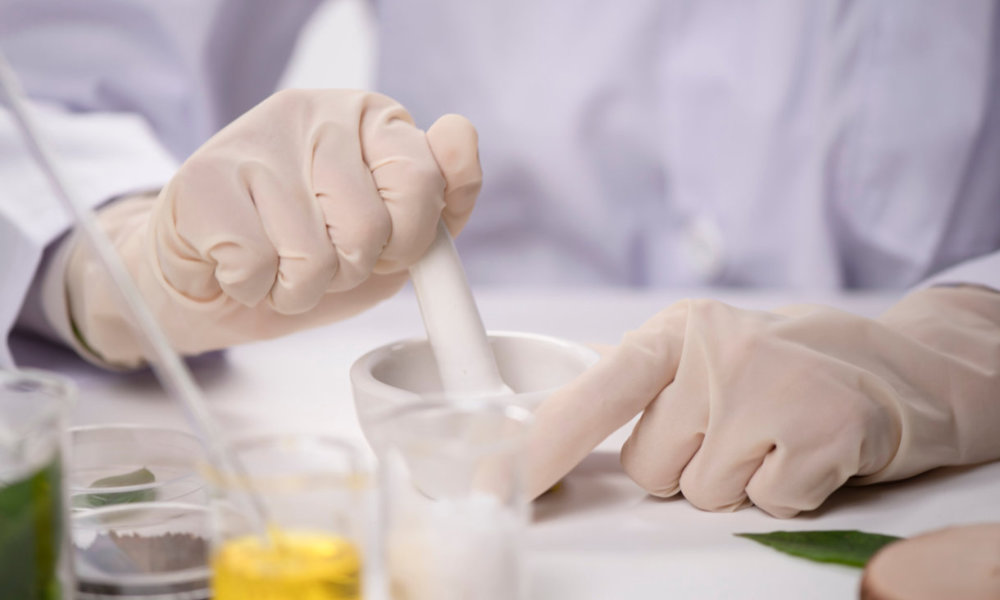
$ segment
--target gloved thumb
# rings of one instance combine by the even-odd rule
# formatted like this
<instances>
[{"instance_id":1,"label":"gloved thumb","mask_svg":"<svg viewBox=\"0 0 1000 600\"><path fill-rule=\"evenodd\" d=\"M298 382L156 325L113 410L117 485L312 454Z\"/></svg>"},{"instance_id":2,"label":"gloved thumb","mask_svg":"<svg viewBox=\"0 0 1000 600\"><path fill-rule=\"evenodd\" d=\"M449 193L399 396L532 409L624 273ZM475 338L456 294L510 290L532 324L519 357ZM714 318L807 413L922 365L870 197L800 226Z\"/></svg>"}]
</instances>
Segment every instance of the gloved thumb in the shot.
<instances>
[{"instance_id":1,"label":"gloved thumb","mask_svg":"<svg viewBox=\"0 0 1000 600\"><path fill-rule=\"evenodd\" d=\"M607 437L645 409L674 378L680 358L689 311L688 302L681 302L670 307L655 316L638 329L627 334L621 344L603 355L595 365L545 400L535 413L535 425L529 435L527 447L528 469L525 487L529 497L536 497L548 489L582 460Z\"/></svg>"},{"instance_id":2,"label":"gloved thumb","mask_svg":"<svg viewBox=\"0 0 1000 600\"><path fill-rule=\"evenodd\" d=\"M462 116L454 114L441 116L428 130L426 135L431 151L446 182L444 197L445 206L442 216L452 236L457 235L467 222L482 184L482 173L478 152L478 136L475 128L469 120Z\"/></svg>"}]
</instances>

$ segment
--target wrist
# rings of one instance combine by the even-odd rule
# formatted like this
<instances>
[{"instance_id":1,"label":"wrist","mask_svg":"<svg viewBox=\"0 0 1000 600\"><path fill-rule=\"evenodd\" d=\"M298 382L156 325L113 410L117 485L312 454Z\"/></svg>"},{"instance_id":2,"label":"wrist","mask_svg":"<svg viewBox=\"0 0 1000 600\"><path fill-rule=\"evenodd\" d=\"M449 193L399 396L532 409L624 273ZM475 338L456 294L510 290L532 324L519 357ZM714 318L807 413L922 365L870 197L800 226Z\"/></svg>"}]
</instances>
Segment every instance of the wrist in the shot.
<instances>
[{"instance_id":1,"label":"wrist","mask_svg":"<svg viewBox=\"0 0 1000 600\"><path fill-rule=\"evenodd\" d=\"M141 352L132 331L130 315L121 308L115 284L89 243L78 231L65 240L47 274L43 289L46 315L62 339L88 361L107 369L129 369L142 365ZM98 224L112 243L133 279L137 280L136 270L140 263L139 255L154 197L150 193L119 198L105 205L95 214Z\"/></svg>"}]
</instances>

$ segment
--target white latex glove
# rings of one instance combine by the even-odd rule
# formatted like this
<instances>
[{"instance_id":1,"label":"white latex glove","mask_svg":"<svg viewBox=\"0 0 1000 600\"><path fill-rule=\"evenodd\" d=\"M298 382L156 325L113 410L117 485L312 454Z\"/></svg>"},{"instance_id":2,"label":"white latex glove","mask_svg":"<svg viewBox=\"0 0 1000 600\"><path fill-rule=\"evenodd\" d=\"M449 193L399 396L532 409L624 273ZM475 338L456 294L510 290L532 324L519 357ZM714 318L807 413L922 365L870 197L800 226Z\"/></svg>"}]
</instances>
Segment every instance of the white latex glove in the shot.
<instances>
[{"instance_id":1,"label":"white latex glove","mask_svg":"<svg viewBox=\"0 0 1000 600\"><path fill-rule=\"evenodd\" d=\"M939 466L969 464L1000 458L1000 294L983 288L930 288L912 293L875 321L820 306L795 306L772 312L745 311L714 301L685 301L671 306L625 337L621 345L540 407L529 449L532 460L528 491L538 495L566 473L611 432L643 413L620 455L627 474L653 495L666 497L681 492L694 506L711 511L732 511L752 503L775 516L787 517L816 508L835 490L850 480L860 484L905 478Z\"/></svg>"},{"instance_id":2,"label":"white latex glove","mask_svg":"<svg viewBox=\"0 0 1000 600\"><path fill-rule=\"evenodd\" d=\"M481 183L476 131L466 119L453 115L442 117L426 134L417 128L403 107L385 96L364 92L339 90L281 91L237 119L204 144L181 167L157 198L132 197L110 204L97 215L175 348L185 354L194 354L247 341L274 337L349 316L395 293L407 279L407 268L423 254L434 237L440 217L456 235L468 219ZM44 295L47 316L66 339L88 357L111 367L134 367L142 362L142 349L126 317L119 312L111 282L86 244L71 238L46 278Z\"/></svg>"}]
</instances>

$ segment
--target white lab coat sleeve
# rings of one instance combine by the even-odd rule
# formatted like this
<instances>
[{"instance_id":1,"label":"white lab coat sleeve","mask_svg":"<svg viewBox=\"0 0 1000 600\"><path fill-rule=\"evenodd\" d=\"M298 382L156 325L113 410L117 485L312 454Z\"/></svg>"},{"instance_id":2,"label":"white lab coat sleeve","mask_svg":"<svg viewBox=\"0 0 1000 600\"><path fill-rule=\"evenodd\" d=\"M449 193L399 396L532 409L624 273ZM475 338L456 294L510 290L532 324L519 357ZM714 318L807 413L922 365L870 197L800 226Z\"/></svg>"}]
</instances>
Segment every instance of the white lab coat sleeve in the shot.
<instances>
[{"instance_id":1,"label":"white lab coat sleeve","mask_svg":"<svg viewBox=\"0 0 1000 600\"><path fill-rule=\"evenodd\" d=\"M156 189L165 184L177 167L176 160L165 150L143 117L128 113L75 113L56 105L33 103L31 107L41 134L51 148L67 180L72 194L89 207L95 207L107 200L134 192ZM70 227L70 219L29 154L9 112L0 107L0 367L13 365L8 343L10 331L23 311L25 325L36 330L46 325L38 322L39 307L24 304L46 248Z\"/></svg>"},{"instance_id":2,"label":"white lab coat sleeve","mask_svg":"<svg viewBox=\"0 0 1000 600\"><path fill-rule=\"evenodd\" d=\"M1000 251L998 251L965 261L944 270L928 278L919 284L916 288L922 288L941 285L953 285L970 284L983 286L1000 291Z\"/></svg>"}]
</instances>

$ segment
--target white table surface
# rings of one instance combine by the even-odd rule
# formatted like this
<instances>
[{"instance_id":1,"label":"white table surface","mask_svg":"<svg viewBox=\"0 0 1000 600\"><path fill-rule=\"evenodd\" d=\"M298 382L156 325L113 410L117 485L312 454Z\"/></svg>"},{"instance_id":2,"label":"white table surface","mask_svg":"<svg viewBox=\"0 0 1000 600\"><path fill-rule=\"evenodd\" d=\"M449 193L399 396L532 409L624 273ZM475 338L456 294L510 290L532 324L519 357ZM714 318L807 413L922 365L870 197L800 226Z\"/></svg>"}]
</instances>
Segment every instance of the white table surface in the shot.
<instances>
[{"instance_id":1,"label":"white table surface","mask_svg":"<svg viewBox=\"0 0 1000 600\"><path fill-rule=\"evenodd\" d=\"M957 469L942 469L905 482L840 490L818 511L790 520L777 520L753 508L730 514L702 513L682 499L659 500L647 496L622 473L616 453L627 432L620 430L566 478L563 490L536 503L526 551L533 598L579 600L697 598L856 598L860 570L832 565L821 565L783 555L731 534L799 529L857 529L905 536L948 525L1000 519L1000 463ZM408 291L349 321L271 341L243 346L195 360L192 366L219 420L233 433L260 430L321 430L362 440L352 407L348 370L354 359L376 346L405 337L422 336L422 327L413 294ZM482 289L476 294L488 328L538 332L589 342L611 343L669 303L686 296L712 296L743 307L764 308L797 301L824 302L864 314L875 314L893 301L889 296L780 294L735 291L639 292L612 290L543 291ZM162 391L150 373L110 374L91 368L66 351L28 340L14 341L20 363L61 371L77 381L81 393L73 417L74 424L125 422L186 426L181 412Z\"/></svg>"}]
</instances>

